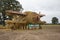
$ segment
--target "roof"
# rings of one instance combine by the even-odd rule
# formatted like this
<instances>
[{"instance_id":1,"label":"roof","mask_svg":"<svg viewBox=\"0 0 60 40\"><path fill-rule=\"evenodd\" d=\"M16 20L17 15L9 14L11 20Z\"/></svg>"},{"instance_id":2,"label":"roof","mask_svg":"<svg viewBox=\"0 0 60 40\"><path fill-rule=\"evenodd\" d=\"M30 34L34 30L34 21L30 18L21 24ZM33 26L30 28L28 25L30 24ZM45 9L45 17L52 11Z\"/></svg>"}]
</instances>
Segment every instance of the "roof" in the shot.
<instances>
[{"instance_id":1,"label":"roof","mask_svg":"<svg viewBox=\"0 0 60 40\"><path fill-rule=\"evenodd\" d=\"M9 20L5 20L6 23L25 23L26 25L26 21L15 21Z\"/></svg>"},{"instance_id":2,"label":"roof","mask_svg":"<svg viewBox=\"0 0 60 40\"><path fill-rule=\"evenodd\" d=\"M22 14L24 13L17 11L7 10L4 12L11 14L23 15L27 15L26 14Z\"/></svg>"},{"instance_id":3,"label":"roof","mask_svg":"<svg viewBox=\"0 0 60 40\"><path fill-rule=\"evenodd\" d=\"M34 14L35 14L41 17L45 16L46 15L40 14L38 14L34 12Z\"/></svg>"},{"instance_id":4,"label":"roof","mask_svg":"<svg viewBox=\"0 0 60 40\"><path fill-rule=\"evenodd\" d=\"M40 14L39 12L39 14L35 12L27 11L25 12L24 12L27 16L29 13L35 15L37 15L41 17L46 16L44 14Z\"/></svg>"},{"instance_id":5,"label":"roof","mask_svg":"<svg viewBox=\"0 0 60 40\"><path fill-rule=\"evenodd\" d=\"M40 14L40 17L42 17L46 15Z\"/></svg>"}]
</instances>

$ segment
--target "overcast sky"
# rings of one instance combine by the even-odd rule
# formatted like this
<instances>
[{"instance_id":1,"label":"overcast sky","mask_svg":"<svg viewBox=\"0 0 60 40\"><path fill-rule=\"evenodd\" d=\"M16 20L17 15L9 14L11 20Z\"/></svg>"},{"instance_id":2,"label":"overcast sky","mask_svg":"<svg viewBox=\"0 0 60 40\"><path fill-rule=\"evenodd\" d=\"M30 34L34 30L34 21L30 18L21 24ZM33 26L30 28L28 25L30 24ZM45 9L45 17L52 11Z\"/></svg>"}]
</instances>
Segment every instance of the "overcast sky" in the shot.
<instances>
[{"instance_id":1,"label":"overcast sky","mask_svg":"<svg viewBox=\"0 0 60 40\"><path fill-rule=\"evenodd\" d=\"M41 18L42 21L46 21L47 23L51 23L52 16L53 17L55 17L59 18L59 23L60 21L60 0L18 0L22 5L22 6L24 9L24 11L30 11L41 12L41 14L44 14L47 15Z\"/></svg>"}]
</instances>

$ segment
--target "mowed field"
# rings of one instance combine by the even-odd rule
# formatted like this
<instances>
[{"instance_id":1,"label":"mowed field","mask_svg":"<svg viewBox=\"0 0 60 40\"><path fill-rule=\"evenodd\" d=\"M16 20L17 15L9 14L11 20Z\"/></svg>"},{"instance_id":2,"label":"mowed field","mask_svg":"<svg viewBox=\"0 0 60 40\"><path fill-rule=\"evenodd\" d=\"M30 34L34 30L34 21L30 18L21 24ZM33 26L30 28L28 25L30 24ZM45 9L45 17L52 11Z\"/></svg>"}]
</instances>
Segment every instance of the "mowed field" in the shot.
<instances>
[{"instance_id":1,"label":"mowed field","mask_svg":"<svg viewBox=\"0 0 60 40\"><path fill-rule=\"evenodd\" d=\"M41 25L42 27L42 29L36 30L12 30L4 29L0 29L0 40L60 40L60 25Z\"/></svg>"}]
</instances>

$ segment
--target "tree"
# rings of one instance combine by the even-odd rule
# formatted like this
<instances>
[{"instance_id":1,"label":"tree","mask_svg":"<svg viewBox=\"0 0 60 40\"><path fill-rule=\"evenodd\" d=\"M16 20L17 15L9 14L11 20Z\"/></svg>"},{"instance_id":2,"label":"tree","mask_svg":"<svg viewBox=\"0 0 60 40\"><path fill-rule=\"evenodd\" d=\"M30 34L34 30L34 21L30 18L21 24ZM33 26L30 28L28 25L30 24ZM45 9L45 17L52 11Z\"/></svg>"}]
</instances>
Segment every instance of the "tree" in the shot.
<instances>
[{"instance_id":1,"label":"tree","mask_svg":"<svg viewBox=\"0 0 60 40\"><path fill-rule=\"evenodd\" d=\"M18 1L14 0L0 0L0 12L2 13L3 19L4 21L6 19L5 15L5 11L8 10L19 11L23 10L22 6ZM4 23L4 22L5 21L1 22Z\"/></svg>"},{"instance_id":2,"label":"tree","mask_svg":"<svg viewBox=\"0 0 60 40\"><path fill-rule=\"evenodd\" d=\"M58 18L57 17L53 17L52 20L52 24L58 24Z\"/></svg>"},{"instance_id":3,"label":"tree","mask_svg":"<svg viewBox=\"0 0 60 40\"><path fill-rule=\"evenodd\" d=\"M15 0L0 0L0 12L4 10L9 10L20 11L23 9L21 4L19 2Z\"/></svg>"}]
</instances>

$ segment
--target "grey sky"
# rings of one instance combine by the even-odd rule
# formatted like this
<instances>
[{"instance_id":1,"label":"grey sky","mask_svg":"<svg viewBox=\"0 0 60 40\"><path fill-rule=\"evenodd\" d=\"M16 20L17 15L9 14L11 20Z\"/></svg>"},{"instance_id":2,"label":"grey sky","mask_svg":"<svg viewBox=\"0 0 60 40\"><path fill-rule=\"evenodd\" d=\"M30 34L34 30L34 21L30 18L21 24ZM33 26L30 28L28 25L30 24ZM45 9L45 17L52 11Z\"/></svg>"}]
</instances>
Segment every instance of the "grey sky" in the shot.
<instances>
[{"instance_id":1,"label":"grey sky","mask_svg":"<svg viewBox=\"0 0 60 40\"><path fill-rule=\"evenodd\" d=\"M52 17L56 17L59 18L59 23L60 21L60 0L18 0L22 5L22 6L24 9L24 11L30 11L41 12L41 13L46 15L46 16L41 18L42 22L43 20L46 21L47 23L51 23L51 21Z\"/></svg>"}]
</instances>

